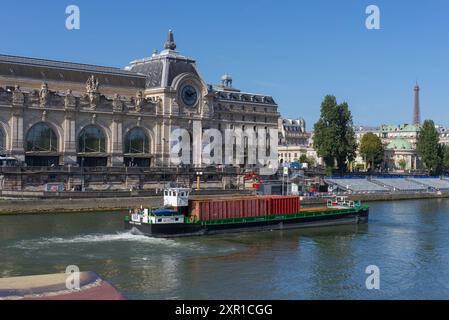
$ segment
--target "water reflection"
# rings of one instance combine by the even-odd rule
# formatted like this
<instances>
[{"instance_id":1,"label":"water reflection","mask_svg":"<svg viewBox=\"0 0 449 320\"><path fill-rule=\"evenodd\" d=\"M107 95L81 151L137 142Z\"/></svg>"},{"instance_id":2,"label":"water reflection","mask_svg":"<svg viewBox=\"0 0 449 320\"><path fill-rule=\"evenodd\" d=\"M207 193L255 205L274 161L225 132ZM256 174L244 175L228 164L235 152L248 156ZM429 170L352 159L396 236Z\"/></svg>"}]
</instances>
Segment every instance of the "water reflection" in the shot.
<instances>
[{"instance_id":1,"label":"water reflection","mask_svg":"<svg viewBox=\"0 0 449 320\"><path fill-rule=\"evenodd\" d=\"M371 204L370 224L366 225L355 225L321 228L238 234L166 240L135 236L123 231L122 214L104 213L67 215L21 216L0 217L0 273L1 277L59 272L64 272L67 265L72 264L80 266L81 270L93 270L110 281L129 298L138 299L341 299L448 298L449 260L449 200L422 200L378 203ZM370 291L365 288L365 268L370 265L378 265L381 271L381 291Z\"/></svg>"}]
</instances>

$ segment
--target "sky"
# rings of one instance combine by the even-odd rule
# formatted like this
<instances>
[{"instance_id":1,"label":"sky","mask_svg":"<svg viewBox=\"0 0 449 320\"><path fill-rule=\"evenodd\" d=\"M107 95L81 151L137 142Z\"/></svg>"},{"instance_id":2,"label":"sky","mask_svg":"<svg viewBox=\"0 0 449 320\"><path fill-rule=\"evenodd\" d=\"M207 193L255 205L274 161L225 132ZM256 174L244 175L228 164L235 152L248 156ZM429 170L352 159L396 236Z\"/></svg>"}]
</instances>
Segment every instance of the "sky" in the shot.
<instances>
[{"instance_id":1,"label":"sky","mask_svg":"<svg viewBox=\"0 0 449 320\"><path fill-rule=\"evenodd\" d=\"M234 87L247 92L273 95L283 117L304 118L310 130L319 117L321 102L326 94L334 94L339 102L345 101L349 104L355 124L370 125L411 123L413 107L413 88L417 80L421 88L421 119L434 119L440 125L449 125L448 99L449 79L449 1L445 0L290 0L228 0L224 1L184 0L157 1L149 0L108 1L60 0L18 1L2 1L0 8L0 25L1 35L0 54L6 54L110 66L123 68L132 60L150 56L154 49L162 50L168 29L174 30L177 51L196 60L200 72L207 83L216 84L225 72L232 74ZM66 30L66 7L73 4L80 8L80 30ZM368 16L365 11L368 5L377 5L380 10L380 30L368 30L364 24Z\"/></svg>"}]
</instances>

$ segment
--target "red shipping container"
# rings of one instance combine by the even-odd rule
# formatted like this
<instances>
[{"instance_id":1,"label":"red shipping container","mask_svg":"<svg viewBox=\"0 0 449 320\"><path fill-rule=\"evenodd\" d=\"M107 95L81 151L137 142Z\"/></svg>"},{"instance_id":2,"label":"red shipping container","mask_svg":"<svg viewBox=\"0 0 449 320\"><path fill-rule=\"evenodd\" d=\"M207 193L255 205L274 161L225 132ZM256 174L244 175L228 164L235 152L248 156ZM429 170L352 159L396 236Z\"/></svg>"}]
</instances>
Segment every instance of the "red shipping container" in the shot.
<instances>
[{"instance_id":1,"label":"red shipping container","mask_svg":"<svg viewBox=\"0 0 449 320\"><path fill-rule=\"evenodd\" d=\"M223 203L223 206L224 214L223 214L225 219L229 219L229 212L228 207L228 203L227 201Z\"/></svg>"},{"instance_id":2,"label":"red shipping container","mask_svg":"<svg viewBox=\"0 0 449 320\"><path fill-rule=\"evenodd\" d=\"M226 198L194 200L190 201L190 215L197 220L207 220L227 219L249 217L257 217L270 215L289 214L299 213L300 209L299 197L289 196L256 196L254 197Z\"/></svg>"},{"instance_id":3,"label":"red shipping container","mask_svg":"<svg viewBox=\"0 0 449 320\"><path fill-rule=\"evenodd\" d=\"M238 214L237 218L241 218L244 217L244 208L243 204L244 205L242 200L238 200L238 205L239 203L238 210Z\"/></svg>"}]
</instances>

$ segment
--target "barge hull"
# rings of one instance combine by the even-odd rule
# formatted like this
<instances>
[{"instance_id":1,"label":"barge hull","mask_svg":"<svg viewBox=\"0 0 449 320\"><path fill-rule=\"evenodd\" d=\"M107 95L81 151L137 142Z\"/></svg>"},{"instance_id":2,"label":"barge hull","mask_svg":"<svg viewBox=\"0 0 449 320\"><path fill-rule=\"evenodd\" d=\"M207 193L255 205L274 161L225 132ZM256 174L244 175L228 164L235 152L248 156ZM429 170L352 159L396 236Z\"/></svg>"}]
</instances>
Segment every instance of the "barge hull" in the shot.
<instances>
[{"instance_id":1,"label":"barge hull","mask_svg":"<svg viewBox=\"0 0 449 320\"><path fill-rule=\"evenodd\" d=\"M153 237L161 237L165 238L176 237L207 235L228 233L279 230L318 227L347 224L362 224L368 222L369 213L369 209L362 209L358 211L347 213L341 213L333 215L277 220L268 220L251 222L218 224L161 224L137 224L127 221L125 223L125 228L133 232Z\"/></svg>"}]
</instances>

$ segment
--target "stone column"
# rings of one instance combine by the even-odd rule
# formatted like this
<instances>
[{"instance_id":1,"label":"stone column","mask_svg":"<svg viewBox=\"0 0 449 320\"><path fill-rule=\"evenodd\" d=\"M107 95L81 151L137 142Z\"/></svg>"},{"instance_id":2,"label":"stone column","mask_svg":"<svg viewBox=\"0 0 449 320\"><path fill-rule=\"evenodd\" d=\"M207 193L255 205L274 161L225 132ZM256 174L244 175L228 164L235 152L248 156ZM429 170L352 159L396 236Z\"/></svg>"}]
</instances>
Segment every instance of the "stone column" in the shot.
<instances>
[{"instance_id":1,"label":"stone column","mask_svg":"<svg viewBox=\"0 0 449 320\"><path fill-rule=\"evenodd\" d=\"M77 160L76 147L77 149L76 143L77 137L75 136L76 132L74 116L73 112L67 112L63 124L64 133L63 154L63 158L62 160L64 165L72 164L76 164Z\"/></svg>"},{"instance_id":2,"label":"stone column","mask_svg":"<svg viewBox=\"0 0 449 320\"><path fill-rule=\"evenodd\" d=\"M161 167L164 165L163 162L163 143L164 143L163 139L165 139L162 133L163 122L158 119L157 122L154 127L154 134L155 138L154 145L154 165L157 167Z\"/></svg>"},{"instance_id":3,"label":"stone column","mask_svg":"<svg viewBox=\"0 0 449 320\"><path fill-rule=\"evenodd\" d=\"M110 129L111 129L112 137L111 162L110 160L111 166L123 166L124 160L123 154L122 135L122 120L121 116L114 116Z\"/></svg>"},{"instance_id":4,"label":"stone column","mask_svg":"<svg viewBox=\"0 0 449 320\"><path fill-rule=\"evenodd\" d=\"M13 105L11 114L10 123L11 132L10 137L11 155L17 158L18 160L23 161L25 160L24 141L23 115L23 105Z\"/></svg>"},{"instance_id":5,"label":"stone column","mask_svg":"<svg viewBox=\"0 0 449 320\"><path fill-rule=\"evenodd\" d=\"M160 139L161 146L159 156L161 160L161 165L164 167L168 167L172 166L172 165L170 157L170 138L172 130L174 130L173 125L173 121L164 119L160 127L160 133L161 141Z\"/></svg>"},{"instance_id":6,"label":"stone column","mask_svg":"<svg viewBox=\"0 0 449 320\"><path fill-rule=\"evenodd\" d=\"M193 160L192 166L195 167L201 167L202 165L202 154L201 156L202 148L202 125L201 121L195 120L193 122L193 126L192 133L193 131L192 140L192 146L191 150L192 154L192 162Z\"/></svg>"}]
</instances>

